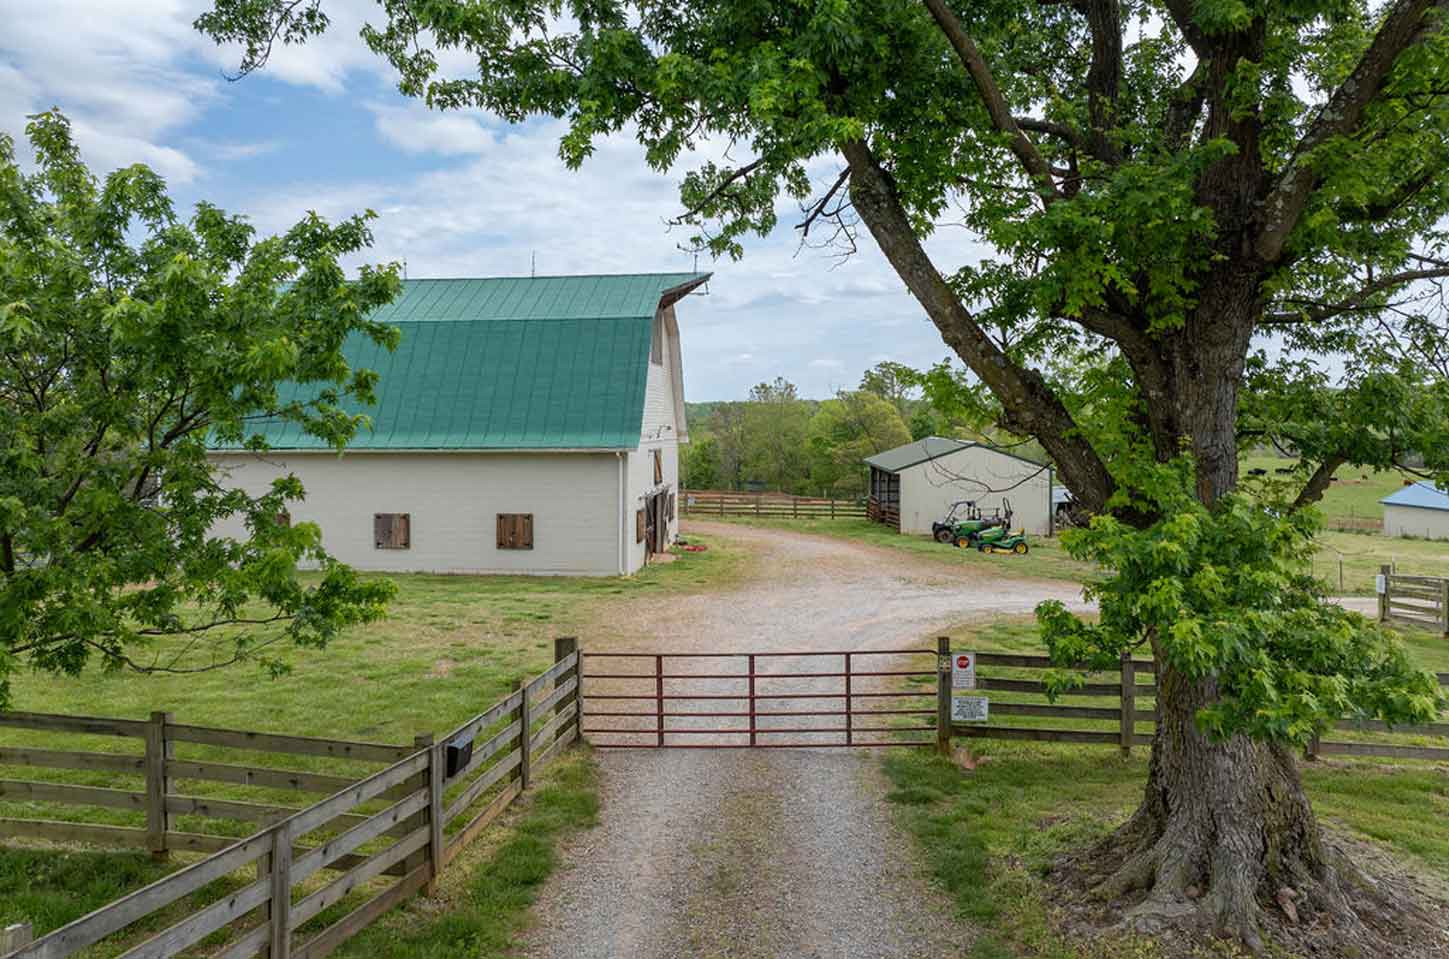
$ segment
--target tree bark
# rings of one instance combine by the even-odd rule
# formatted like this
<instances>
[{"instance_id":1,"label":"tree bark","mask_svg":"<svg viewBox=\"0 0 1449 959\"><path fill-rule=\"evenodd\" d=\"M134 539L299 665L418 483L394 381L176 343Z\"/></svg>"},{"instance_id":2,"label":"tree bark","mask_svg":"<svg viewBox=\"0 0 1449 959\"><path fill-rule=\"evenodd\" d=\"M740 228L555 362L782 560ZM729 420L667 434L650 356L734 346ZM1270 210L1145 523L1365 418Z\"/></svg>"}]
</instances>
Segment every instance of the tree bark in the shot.
<instances>
[{"instance_id":1,"label":"tree bark","mask_svg":"<svg viewBox=\"0 0 1449 959\"><path fill-rule=\"evenodd\" d=\"M1218 699L1214 681L1194 681L1168 665L1158 648L1158 716L1143 804L1090 858L1108 867L1100 878L1096 893L1107 900L1146 893L1125 915L1127 924L1143 932L1154 932L1166 924L1206 920L1215 933L1237 938L1256 953L1263 948L1262 925L1266 909L1288 890L1299 916L1306 920L1321 910L1331 910L1336 919L1352 915L1324 849L1315 816L1302 787L1295 759L1285 748L1237 736L1218 743L1197 728L1196 713Z\"/></svg>"}]
</instances>

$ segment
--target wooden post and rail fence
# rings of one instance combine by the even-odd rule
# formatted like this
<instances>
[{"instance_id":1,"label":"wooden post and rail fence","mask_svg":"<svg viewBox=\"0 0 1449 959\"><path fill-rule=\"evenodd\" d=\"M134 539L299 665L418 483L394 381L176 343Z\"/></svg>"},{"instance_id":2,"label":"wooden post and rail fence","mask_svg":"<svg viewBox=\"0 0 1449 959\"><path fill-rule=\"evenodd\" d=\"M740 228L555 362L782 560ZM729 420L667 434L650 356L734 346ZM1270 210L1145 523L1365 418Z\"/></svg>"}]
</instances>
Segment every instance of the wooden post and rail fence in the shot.
<instances>
[{"instance_id":1,"label":"wooden post and rail fence","mask_svg":"<svg viewBox=\"0 0 1449 959\"><path fill-rule=\"evenodd\" d=\"M128 754L0 747L0 765L108 772L141 778L143 788L128 790L35 781L0 780L0 798L131 809L144 814L145 828L10 818L0 819L0 838L23 837L145 849L160 857L181 850L209 855L48 934L33 939L28 926L13 926L0 932L0 955L8 959L63 959L118 935L142 920L167 926L140 939L134 931L121 942L123 959L168 959L227 929L230 936L208 952L215 959L319 959L401 902L436 881L449 862L523 792L538 772L581 734L579 655L575 638L556 640L554 666L442 737L422 736L411 746L340 741L177 724L169 714L155 713L146 721L0 712L0 727L138 739L145 751ZM387 764L364 778L176 758L179 743ZM181 794L176 785L183 779L325 794L326 798L302 808ZM176 830L173 817L184 815L262 823L260 830L242 839ZM339 902L351 907L333 919Z\"/></svg>"},{"instance_id":2,"label":"wooden post and rail fence","mask_svg":"<svg viewBox=\"0 0 1449 959\"><path fill-rule=\"evenodd\" d=\"M1381 565L1377 583L1378 620L1385 623L1399 623L1437 631L1449 637L1449 578L1404 575L1396 573L1392 565Z\"/></svg>"},{"instance_id":3,"label":"wooden post and rail fence","mask_svg":"<svg viewBox=\"0 0 1449 959\"><path fill-rule=\"evenodd\" d=\"M867 508L864 500L796 496L779 493L754 493L723 491L682 490L681 508L684 514L701 518L716 517L747 517L785 519L807 519L866 518Z\"/></svg>"}]
</instances>

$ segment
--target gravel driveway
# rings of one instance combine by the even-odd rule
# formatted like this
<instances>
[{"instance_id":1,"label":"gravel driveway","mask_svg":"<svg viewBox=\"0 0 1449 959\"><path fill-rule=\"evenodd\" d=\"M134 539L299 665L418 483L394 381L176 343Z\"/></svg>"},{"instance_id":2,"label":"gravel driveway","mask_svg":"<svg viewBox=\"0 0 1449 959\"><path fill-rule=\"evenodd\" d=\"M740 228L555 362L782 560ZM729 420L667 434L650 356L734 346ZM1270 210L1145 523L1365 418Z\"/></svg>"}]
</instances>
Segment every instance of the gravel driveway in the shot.
<instances>
[{"instance_id":1,"label":"gravel driveway","mask_svg":"<svg viewBox=\"0 0 1449 959\"><path fill-rule=\"evenodd\" d=\"M751 959L921 959L965 955L972 930L953 919L948 901L924 880L909 839L893 825L875 750L769 750L600 750L602 809L599 825L573 842L535 910L537 921L522 950L533 959L664 959L668 957ZM609 611L610 635L585 639L585 650L752 651L919 649L932 632L965 621L1028 613L1041 600L1055 597L1078 609L1087 608L1071 583L1012 575L1030 567L1012 557L991 570L946 567L891 550L779 530L693 522L685 530L713 534L752 550L758 565L742 589L652 602L624 602ZM668 671L720 672L719 660L676 660ZM820 669L821 661L770 660L769 671ZM689 692L740 687L693 680ZM612 660L595 660L588 671L616 670Z\"/></svg>"}]
</instances>

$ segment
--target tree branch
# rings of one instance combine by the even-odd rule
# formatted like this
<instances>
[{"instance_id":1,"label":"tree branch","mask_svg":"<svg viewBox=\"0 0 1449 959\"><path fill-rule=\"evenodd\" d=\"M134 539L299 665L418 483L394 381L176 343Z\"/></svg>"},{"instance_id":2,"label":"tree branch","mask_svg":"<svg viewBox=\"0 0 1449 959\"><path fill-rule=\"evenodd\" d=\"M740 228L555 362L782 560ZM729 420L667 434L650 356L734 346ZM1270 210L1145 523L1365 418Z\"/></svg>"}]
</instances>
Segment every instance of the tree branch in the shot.
<instances>
[{"instance_id":1,"label":"tree branch","mask_svg":"<svg viewBox=\"0 0 1449 959\"><path fill-rule=\"evenodd\" d=\"M1297 312L1287 311L1272 314L1268 319L1269 323L1279 324L1320 322L1364 307L1367 300L1379 293L1383 293L1413 282L1432 279L1449 278L1449 263L1444 266L1429 269L1405 271L1385 276L1367 284L1344 300L1331 304L1321 304L1310 310Z\"/></svg>"},{"instance_id":2,"label":"tree branch","mask_svg":"<svg viewBox=\"0 0 1449 959\"><path fill-rule=\"evenodd\" d=\"M1031 141L1014 120L1009 107L988 65L956 16L942 0L923 0L926 6L954 49L973 81L986 107L994 126L1009 137L1009 146L1030 178L1038 184L1044 204L1063 198L1052 177L1048 164Z\"/></svg>"},{"instance_id":3,"label":"tree branch","mask_svg":"<svg viewBox=\"0 0 1449 959\"><path fill-rule=\"evenodd\" d=\"M953 349L989 387L1001 403L1006 414L1002 425L1013 433L1035 436L1041 441L1079 501L1090 510L1101 511L1116 487L1104 463L1079 430L1069 411L1037 372L1019 365L993 342L939 273L922 246L889 176L865 141L854 140L840 146L851 169L850 190L853 204L885 255Z\"/></svg>"},{"instance_id":4,"label":"tree branch","mask_svg":"<svg viewBox=\"0 0 1449 959\"><path fill-rule=\"evenodd\" d=\"M1367 108L1380 94L1398 57L1407 49L1424 40L1431 28L1430 10L1449 11L1449 0L1397 0L1354 69L1328 100L1295 148L1294 157L1265 201L1262 221L1254 245L1257 254L1267 263L1276 263L1281 257L1289 235L1297 224L1321 178L1312 166L1309 154L1333 138L1354 133L1359 127Z\"/></svg>"},{"instance_id":5,"label":"tree branch","mask_svg":"<svg viewBox=\"0 0 1449 959\"><path fill-rule=\"evenodd\" d=\"M1290 506L1290 511L1297 511L1318 501L1330 485L1335 471L1347 461L1347 456L1337 453L1324 458Z\"/></svg>"}]
</instances>

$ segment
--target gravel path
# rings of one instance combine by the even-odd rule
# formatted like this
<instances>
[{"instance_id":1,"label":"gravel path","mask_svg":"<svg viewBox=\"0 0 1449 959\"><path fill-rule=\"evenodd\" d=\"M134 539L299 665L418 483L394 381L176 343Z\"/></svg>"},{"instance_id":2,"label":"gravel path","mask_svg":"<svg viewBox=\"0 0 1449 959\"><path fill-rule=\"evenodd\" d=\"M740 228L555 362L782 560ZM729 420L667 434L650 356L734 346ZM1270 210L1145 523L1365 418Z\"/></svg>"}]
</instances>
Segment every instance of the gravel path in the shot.
<instances>
[{"instance_id":1,"label":"gravel path","mask_svg":"<svg viewBox=\"0 0 1449 959\"><path fill-rule=\"evenodd\" d=\"M563 866L542 895L524 953L534 959L716 959L921 959L965 955L972 931L953 919L948 901L924 880L909 838L894 827L875 750L600 750L602 802L601 822L566 849ZM745 588L666 601L620 603L608 611L609 635L589 639L586 650L775 651L921 648L932 632L963 621L1029 613L1040 600L1053 597L1085 610L1078 588L1066 582L1016 576L1026 565L1010 560L993 569L951 568L873 546L783 531L695 522L686 527L749 547L758 563ZM739 662L673 660L669 672L739 671ZM821 668L821 660L768 659L760 669L780 673ZM727 681L690 681L689 692L739 691ZM595 660L588 670L631 671L625 661Z\"/></svg>"}]
</instances>

